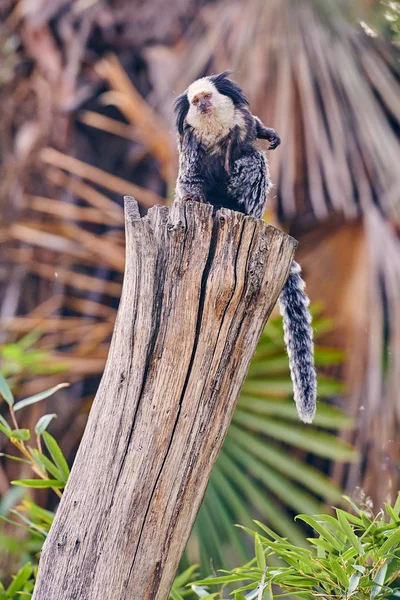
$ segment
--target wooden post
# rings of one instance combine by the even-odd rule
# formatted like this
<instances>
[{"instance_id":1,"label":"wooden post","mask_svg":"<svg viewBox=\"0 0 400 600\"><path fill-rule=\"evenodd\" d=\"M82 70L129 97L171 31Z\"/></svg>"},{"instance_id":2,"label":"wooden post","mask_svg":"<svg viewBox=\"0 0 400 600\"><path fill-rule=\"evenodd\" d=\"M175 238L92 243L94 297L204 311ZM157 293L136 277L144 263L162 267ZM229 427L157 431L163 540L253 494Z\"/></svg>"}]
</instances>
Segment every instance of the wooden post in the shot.
<instances>
[{"instance_id":1,"label":"wooden post","mask_svg":"<svg viewBox=\"0 0 400 600\"><path fill-rule=\"evenodd\" d=\"M69 480L41 556L33 600L167 600L177 567L205 492L211 471L228 429L237 398L260 335L287 277L296 245L294 239L261 221L222 208L214 218L211 205L176 202L170 208L155 206L141 219L134 199L126 198L126 264L122 296L107 363Z\"/></svg>"}]
</instances>

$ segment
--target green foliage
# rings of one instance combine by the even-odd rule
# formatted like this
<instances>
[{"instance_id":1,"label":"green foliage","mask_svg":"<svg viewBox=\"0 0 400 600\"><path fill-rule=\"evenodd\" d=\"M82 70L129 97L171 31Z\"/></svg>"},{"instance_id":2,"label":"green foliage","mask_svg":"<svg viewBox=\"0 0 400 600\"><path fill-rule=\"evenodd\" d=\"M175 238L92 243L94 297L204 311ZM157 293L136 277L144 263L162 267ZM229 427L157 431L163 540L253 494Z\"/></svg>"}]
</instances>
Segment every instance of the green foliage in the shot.
<instances>
[{"instance_id":1,"label":"green foliage","mask_svg":"<svg viewBox=\"0 0 400 600\"><path fill-rule=\"evenodd\" d=\"M235 561L249 559L250 549L243 535L231 525L237 521L251 527L253 514L257 514L274 524L280 534L300 545L305 545L304 527L292 520L288 511L311 513L323 511L323 501L341 501L341 492L328 477L312 466L293 456L295 449L305 450L323 458L339 458L350 461L354 456L353 449L327 430L350 427L352 421L340 411L326 403L319 402L315 428L307 427L299 423L294 404L288 397L292 392L292 388L280 319L273 319L266 326L250 368L224 447L213 471L207 493L195 525L190 546L197 545L196 558L201 561L202 571L209 568L210 561L216 567L229 566L228 555ZM17 545L12 537L0 536L4 546L24 560L34 560L55 516L22 495L27 488L51 488L60 497L68 479L69 467L56 441L46 430L55 414L44 414L36 424L33 432L18 427L16 412L53 395L63 384L16 402L4 377L0 377L0 395L7 401L11 425L0 414L0 431L9 438L20 455L2 454L9 460L26 462L38 478L15 479L12 483L16 486L4 501L11 506L6 510L0 509L0 519L25 530L28 536ZM316 363L321 366L339 363L343 357L339 351L320 347L316 349ZM177 578L171 593L172 600L188 597L191 592L185 589L182 577L193 578L190 568ZM321 376L319 383L319 397L326 397L341 390L341 386L334 380ZM330 329L330 322L317 318L313 323L318 334Z\"/></svg>"},{"instance_id":2,"label":"green foliage","mask_svg":"<svg viewBox=\"0 0 400 600\"><path fill-rule=\"evenodd\" d=\"M42 349L38 349L35 345L41 337L40 331L32 331L17 341L4 344L0 348L0 358L1 370L4 376L11 379L13 384L21 375L28 373L36 375L41 374L50 374L62 372L66 370L66 365L60 362L54 362L46 351Z\"/></svg>"},{"instance_id":3,"label":"green foliage","mask_svg":"<svg viewBox=\"0 0 400 600\"><path fill-rule=\"evenodd\" d=\"M0 581L0 600L25 600L31 598L34 586L34 581L35 571L30 562L22 567L14 577L10 584L6 589Z\"/></svg>"},{"instance_id":4,"label":"green foliage","mask_svg":"<svg viewBox=\"0 0 400 600\"><path fill-rule=\"evenodd\" d=\"M352 419L324 400L342 391L342 385L336 380L320 375L318 382L318 407L314 424L310 427L299 422L292 396L292 388L283 336L281 318L269 319L261 337L240 396L226 440L212 473L207 492L195 524L186 562L200 562L202 574L209 571L210 561L215 568L229 568L239 561L249 559L251 551L243 534L231 526L238 521L249 527L255 514L277 527L279 534L300 545L305 545L304 525L291 519L290 512L311 514L324 511L324 502L342 502L342 492L329 477L297 455L306 452L325 459L352 461L356 456L354 450L344 441L335 436L335 430L352 427ZM315 352L317 366L322 367L341 363L344 355L338 350L317 346ZM316 338L333 327L330 321L314 315L314 328Z\"/></svg>"},{"instance_id":5,"label":"green foliage","mask_svg":"<svg viewBox=\"0 0 400 600\"><path fill-rule=\"evenodd\" d=\"M290 597L310 599L329 599L378 600L400 595L400 493L394 506L385 505L385 509L374 518L368 509L362 509L352 504L355 514L336 508L336 516L318 514L314 516L298 515L297 519L306 523L313 530L314 537L309 537L307 547L297 546L256 520L260 533L243 527L254 539L256 557L242 567L223 572L222 576L206 578L191 585L198 598L210 593L207 588L218 586L218 597L222 598L227 585L233 585L238 599L243 592L245 600L256 600ZM273 557L281 563L276 567L272 562Z\"/></svg>"},{"instance_id":6,"label":"green foliage","mask_svg":"<svg viewBox=\"0 0 400 600\"><path fill-rule=\"evenodd\" d=\"M50 396L67 384L61 384L43 392L15 403L14 397L5 378L0 373L0 394L8 404L10 415L14 428L1 416L0 429L10 440L23 457L5 454L0 454L8 459L28 464L39 478L14 480L11 484L25 488L52 488L61 498L61 491L66 485L70 472L68 464L57 441L45 430L56 414L43 415L35 425L37 449L25 444L31 437L31 432L27 429L18 429L15 412ZM0 520L27 532L27 538L18 541L12 536L0 535L0 543L3 548L23 559L32 554L37 556L50 529L55 513L39 506L30 499L25 498L17 505L20 496L15 487L0 503ZM28 561L13 578L7 588L0 582L0 600L24 600L32 597L36 575L37 566L33 567ZM174 581L169 600L183 600L189 596L193 598L193 592L186 586L193 578L198 565L194 565L179 574ZM42 439L49 454L50 458L42 452Z\"/></svg>"}]
</instances>

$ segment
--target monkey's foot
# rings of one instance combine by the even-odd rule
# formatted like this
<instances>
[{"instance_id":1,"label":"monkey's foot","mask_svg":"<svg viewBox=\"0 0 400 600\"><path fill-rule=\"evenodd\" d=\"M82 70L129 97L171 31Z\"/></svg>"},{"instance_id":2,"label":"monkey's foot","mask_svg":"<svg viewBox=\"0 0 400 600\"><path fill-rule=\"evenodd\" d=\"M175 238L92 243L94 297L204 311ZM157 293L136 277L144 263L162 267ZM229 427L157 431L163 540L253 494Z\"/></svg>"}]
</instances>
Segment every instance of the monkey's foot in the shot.
<instances>
[{"instance_id":1,"label":"monkey's foot","mask_svg":"<svg viewBox=\"0 0 400 600\"><path fill-rule=\"evenodd\" d=\"M272 150L276 148L280 143L281 142L280 138L276 132L274 132L268 139L270 143L269 145L269 149Z\"/></svg>"}]
</instances>

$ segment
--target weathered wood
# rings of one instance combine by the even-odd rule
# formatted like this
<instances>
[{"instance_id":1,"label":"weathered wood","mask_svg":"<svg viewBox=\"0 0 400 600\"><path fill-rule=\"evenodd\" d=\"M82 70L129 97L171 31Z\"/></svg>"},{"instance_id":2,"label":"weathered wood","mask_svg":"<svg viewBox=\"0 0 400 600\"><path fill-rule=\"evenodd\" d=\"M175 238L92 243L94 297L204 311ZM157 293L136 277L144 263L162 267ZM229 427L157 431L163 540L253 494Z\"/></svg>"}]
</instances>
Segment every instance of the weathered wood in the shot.
<instances>
[{"instance_id":1,"label":"weathered wood","mask_svg":"<svg viewBox=\"0 0 400 600\"><path fill-rule=\"evenodd\" d=\"M68 483L42 554L33 600L166 600L180 559L204 494L211 471L227 431L238 395L262 330L286 279L296 245L295 240L261 221L223 209L213 218L211 205L175 202L170 209L158 206L151 209L146 217L140 218L136 203L126 198L126 263L122 297L106 367Z\"/></svg>"}]
</instances>

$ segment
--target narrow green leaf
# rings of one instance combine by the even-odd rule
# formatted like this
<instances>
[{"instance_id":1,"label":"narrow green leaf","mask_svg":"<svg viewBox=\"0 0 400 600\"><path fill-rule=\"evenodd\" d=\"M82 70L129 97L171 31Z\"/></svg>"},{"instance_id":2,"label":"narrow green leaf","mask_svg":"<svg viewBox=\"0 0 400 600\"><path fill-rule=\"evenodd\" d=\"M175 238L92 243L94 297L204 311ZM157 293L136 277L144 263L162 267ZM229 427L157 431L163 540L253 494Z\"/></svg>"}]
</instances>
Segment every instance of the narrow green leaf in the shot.
<instances>
[{"instance_id":1,"label":"narrow green leaf","mask_svg":"<svg viewBox=\"0 0 400 600\"><path fill-rule=\"evenodd\" d=\"M35 431L36 435L42 435L43 433L47 428L49 424L52 420L53 418L57 418L57 416L54 412L53 414L46 414L41 417L38 421L35 427Z\"/></svg>"},{"instance_id":2,"label":"narrow green leaf","mask_svg":"<svg viewBox=\"0 0 400 600\"><path fill-rule=\"evenodd\" d=\"M57 391L62 388L68 387L70 383L61 383L47 390L34 395L24 399L16 403L14 407L15 412L27 406L38 402L52 395Z\"/></svg>"},{"instance_id":3,"label":"narrow green leaf","mask_svg":"<svg viewBox=\"0 0 400 600\"><path fill-rule=\"evenodd\" d=\"M64 484L66 484L66 480L64 480L64 476L60 469L53 463L42 453L36 449L32 449L32 454L36 464L42 471L44 467L44 469L49 472L52 476L61 481L64 481Z\"/></svg>"},{"instance_id":4,"label":"narrow green leaf","mask_svg":"<svg viewBox=\"0 0 400 600\"><path fill-rule=\"evenodd\" d=\"M333 572L340 583L343 585L345 589L347 589L349 585L349 581L345 571L340 564L338 559L332 556L331 556L329 561Z\"/></svg>"},{"instance_id":5,"label":"narrow green leaf","mask_svg":"<svg viewBox=\"0 0 400 600\"><path fill-rule=\"evenodd\" d=\"M11 428L5 427L1 422L0 424L0 431L6 435L9 439L13 436L11 436L12 431Z\"/></svg>"},{"instance_id":6,"label":"narrow green leaf","mask_svg":"<svg viewBox=\"0 0 400 600\"><path fill-rule=\"evenodd\" d=\"M398 495L395 504L393 508L394 512L398 515L400 514L400 492L398 492Z\"/></svg>"},{"instance_id":7,"label":"narrow green leaf","mask_svg":"<svg viewBox=\"0 0 400 600\"><path fill-rule=\"evenodd\" d=\"M173 588L172 588L170 592L169 600L183 600L182 596Z\"/></svg>"},{"instance_id":8,"label":"narrow green leaf","mask_svg":"<svg viewBox=\"0 0 400 600\"><path fill-rule=\"evenodd\" d=\"M256 533L255 538L255 553L257 561L258 568L263 572L266 566L266 561L263 546L262 546L259 534Z\"/></svg>"},{"instance_id":9,"label":"narrow green leaf","mask_svg":"<svg viewBox=\"0 0 400 600\"><path fill-rule=\"evenodd\" d=\"M58 444L54 438L46 431L44 431L43 436L46 446L54 461L63 474L66 482L69 476L70 471L66 460Z\"/></svg>"},{"instance_id":10,"label":"narrow green leaf","mask_svg":"<svg viewBox=\"0 0 400 600\"><path fill-rule=\"evenodd\" d=\"M31 464L29 461L23 458L12 455L11 455L4 453L0 453L0 457L4 457L18 462L23 462L27 464Z\"/></svg>"},{"instance_id":11,"label":"narrow green leaf","mask_svg":"<svg viewBox=\"0 0 400 600\"><path fill-rule=\"evenodd\" d=\"M54 517L54 513L39 506L34 502L29 500L25 500L22 504L23 505L23 509L33 517L41 520L48 524L52 524Z\"/></svg>"},{"instance_id":12,"label":"narrow green leaf","mask_svg":"<svg viewBox=\"0 0 400 600\"><path fill-rule=\"evenodd\" d=\"M194 591L198 597L203 599L206 600L210 600L217 597L219 594L218 592L216 593L211 594L202 588L196 585L192 585L194 586L191 586L192 591Z\"/></svg>"},{"instance_id":13,"label":"narrow green leaf","mask_svg":"<svg viewBox=\"0 0 400 600\"><path fill-rule=\"evenodd\" d=\"M337 540L335 536L331 534L327 528L326 528L314 518L307 515L298 515L295 519L300 519L312 527L315 531L319 533L321 537L330 543L336 550L341 551L342 547L341 543Z\"/></svg>"},{"instance_id":14,"label":"narrow green leaf","mask_svg":"<svg viewBox=\"0 0 400 600\"><path fill-rule=\"evenodd\" d=\"M226 583L233 583L237 581L241 581L245 579L253 579L250 577L244 577L243 575L231 574L232 575L227 575L219 577L212 577L201 580L196 581L193 585L197 586L200 585L218 585Z\"/></svg>"},{"instance_id":15,"label":"narrow green leaf","mask_svg":"<svg viewBox=\"0 0 400 600\"><path fill-rule=\"evenodd\" d=\"M28 563L24 566L23 566L15 576L12 582L8 588L7 593L9 594L10 598L19 591L21 591L25 583L28 581L32 574L32 567L31 563Z\"/></svg>"},{"instance_id":16,"label":"narrow green leaf","mask_svg":"<svg viewBox=\"0 0 400 600\"><path fill-rule=\"evenodd\" d=\"M385 509L387 514L390 518L392 523L396 523L399 521L399 517L398 515L389 504L385 504Z\"/></svg>"},{"instance_id":17,"label":"narrow green leaf","mask_svg":"<svg viewBox=\"0 0 400 600\"><path fill-rule=\"evenodd\" d=\"M30 431L27 429L15 429L17 430L12 430L9 437L12 439L15 439L19 441L26 441L30 439Z\"/></svg>"},{"instance_id":18,"label":"narrow green leaf","mask_svg":"<svg viewBox=\"0 0 400 600\"><path fill-rule=\"evenodd\" d=\"M357 573L352 574L350 578L349 579L349 583L347 591L347 597L348 597L356 591L361 577L361 573L355 572Z\"/></svg>"},{"instance_id":19,"label":"narrow green leaf","mask_svg":"<svg viewBox=\"0 0 400 600\"><path fill-rule=\"evenodd\" d=\"M246 599L243 595L239 593L235 593L234 598L236 600L246 600Z\"/></svg>"},{"instance_id":20,"label":"narrow green leaf","mask_svg":"<svg viewBox=\"0 0 400 600\"><path fill-rule=\"evenodd\" d=\"M386 561L385 563L379 571L377 575L374 579L374 581L376 584L372 589L370 595L370 600L373 600L381 590L381 589L384 584L386 573L388 567L388 563Z\"/></svg>"},{"instance_id":21,"label":"narrow green leaf","mask_svg":"<svg viewBox=\"0 0 400 600\"><path fill-rule=\"evenodd\" d=\"M193 565L192 565L177 576L174 581L173 587L177 589L178 589L183 586L190 582L199 565L195 564Z\"/></svg>"},{"instance_id":22,"label":"narrow green leaf","mask_svg":"<svg viewBox=\"0 0 400 600\"><path fill-rule=\"evenodd\" d=\"M17 480L11 481L12 484L26 487L35 488L62 488L66 485L64 481L54 480L29 479L24 479L22 480Z\"/></svg>"},{"instance_id":23,"label":"narrow green leaf","mask_svg":"<svg viewBox=\"0 0 400 600\"><path fill-rule=\"evenodd\" d=\"M362 555L364 554L364 549L359 539L355 534L353 530L346 517L346 512L340 509L336 509L336 511L340 527L343 532L347 537L357 552Z\"/></svg>"},{"instance_id":24,"label":"narrow green leaf","mask_svg":"<svg viewBox=\"0 0 400 600\"><path fill-rule=\"evenodd\" d=\"M6 380L2 374L0 372L0 395L2 396L9 406L13 406L14 402L14 398L10 388Z\"/></svg>"},{"instance_id":25,"label":"narrow green leaf","mask_svg":"<svg viewBox=\"0 0 400 600\"><path fill-rule=\"evenodd\" d=\"M4 427L10 431L11 431L12 428L11 427L6 420L1 414L0 417L0 422Z\"/></svg>"},{"instance_id":26,"label":"narrow green leaf","mask_svg":"<svg viewBox=\"0 0 400 600\"><path fill-rule=\"evenodd\" d=\"M383 556L388 552L392 550L393 546L394 546L400 543L400 528L395 531L395 532L391 534L388 538L383 544L380 549L380 553L382 557Z\"/></svg>"}]
</instances>

